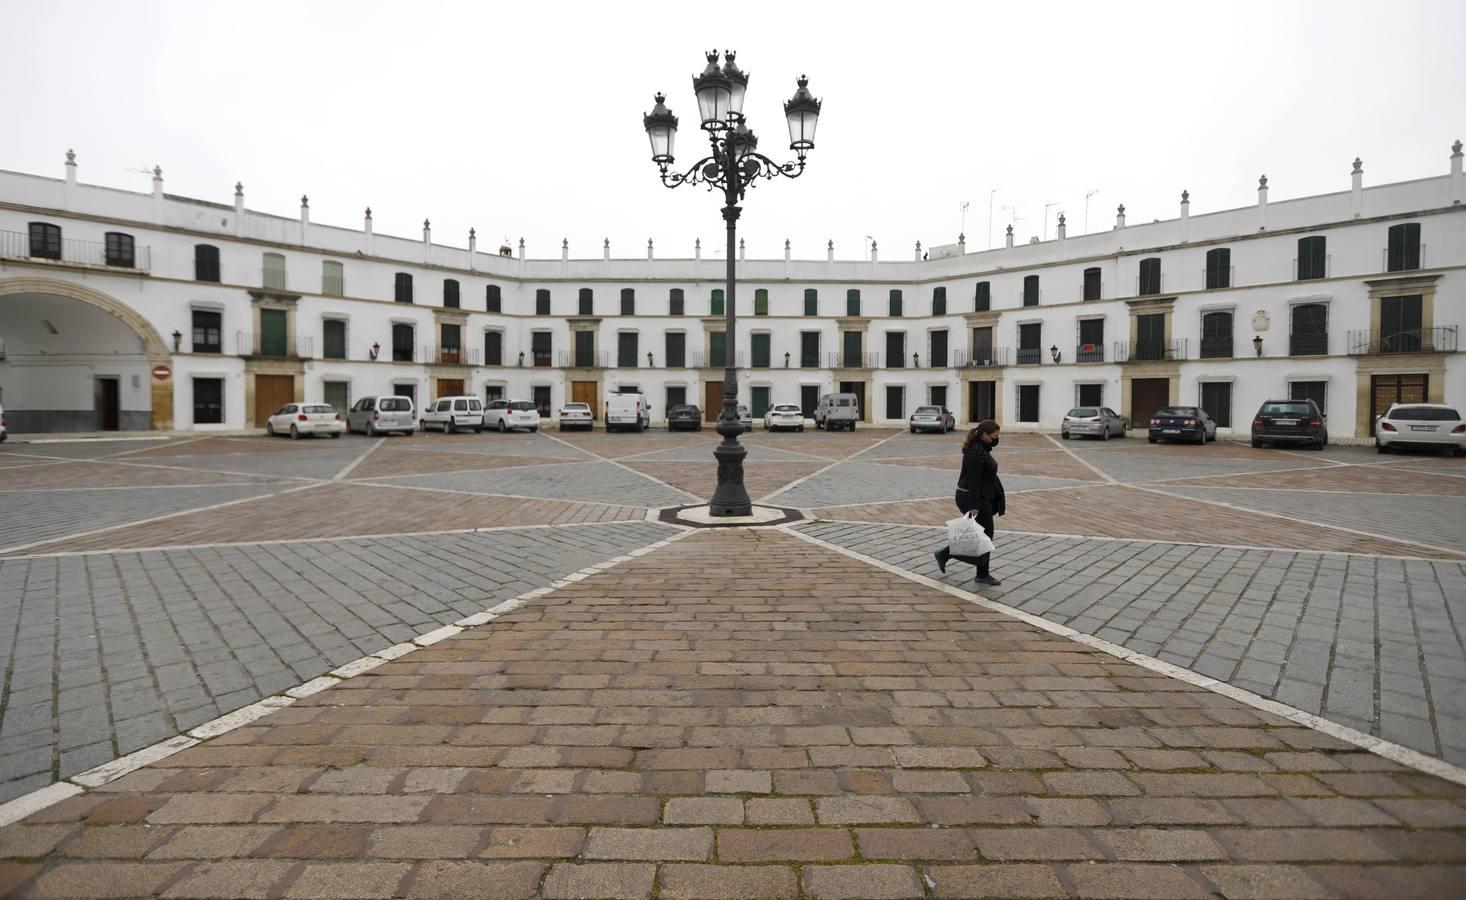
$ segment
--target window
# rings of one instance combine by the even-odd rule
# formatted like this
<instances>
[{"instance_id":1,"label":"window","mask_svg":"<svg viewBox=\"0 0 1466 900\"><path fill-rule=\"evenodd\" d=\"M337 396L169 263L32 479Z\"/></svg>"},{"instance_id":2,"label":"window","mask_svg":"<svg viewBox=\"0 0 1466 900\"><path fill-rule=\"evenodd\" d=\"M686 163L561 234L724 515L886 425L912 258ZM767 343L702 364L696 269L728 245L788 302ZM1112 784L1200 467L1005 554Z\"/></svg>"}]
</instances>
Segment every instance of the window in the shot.
<instances>
[{"instance_id":1,"label":"window","mask_svg":"<svg viewBox=\"0 0 1466 900\"><path fill-rule=\"evenodd\" d=\"M1102 407L1103 384L1095 384L1077 384L1076 403L1078 407Z\"/></svg>"},{"instance_id":2,"label":"window","mask_svg":"<svg viewBox=\"0 0 1466 900\"><path fill-rule=\"evenodd\" d=\"M904 397L905 391L903 386L887 385L885 392L886 415L887 419L904 419Z\"/></svg>"},{"instance_id":3,"label":"window","mask_svg":"<svg viewBox=\"0 0 1466 900\"><path fill-rule=\"evenodd\" d=\"M1231 406L1232 386L1231 382L1201 382L1200 387L1200 405L1215 421L1218 427L1231 428Z\"/></svg>"},{"instance_id":4,"label":"window","mask_svg":"<svg viewBox=\"0 0 1466 900\"><path fill-rule=\"evenodd\" d=\"M322 281L321 294L329 296L344 296L344 270L342 262L325 259L322 263Z\"/></svg>"},{"instance_id":5,"label":"window","mask_svg":"<svg viewBox=\"0 0 1466 900\"><path fill-rule=\"evenodd\" d=\"M667 332L664 337L664 365L669 368L681 368L686 366L686 334L679 332Z\"/></svg>"},{"instance_id":6,"label":"window","mask_svg":"<svg viewBox=\"0 0 1466 900\"><path fill-rule=\"evenodd\" d=\"M195 280L218 283L221 279L218 247L212 245L200 244L195 246Z\"/></svg>"},{"instance_id":7,"label":"window","mask_svg":"<svg viewBox=\"0 0 1466 900\"><path fill-rule=\"evenodd\" d=\"M531 352L534 367L550 367L552 363L552 333L547 331L536 331L531 333Z\"/></svg>"},{"instance_id":8,"label":"window","mask_svg":"<svg viewBox=\"0 0 1466 900\"><path fill-rule=\"evenodd\" d=\"M862 333L858 331L844 331L842 335L842 365L847 368L858 368L864 366Z\"/></svg>"},{"instance_id":9,"label":"window","mask_svg":"<svg viewBox=\"0 0 1466 900\"><path fill-rule=\"evenodd\" d=\"M674 407L686 404L686 386L667 386L665 394L665 410L670 410Z\"/></svg>"},{"instance_id":10,"label":"window","mask_svg":"<svg viewBox=\"0 0 1466 900\"><path fill-rule=\"evenodd\" d=\"M264 253L262 257L262 286L267 289L282 290L287 289L286 261L283 254L273 253Z\"/></svg>"},{"instance_id":11,"label":"window","mask_svg":"<svg viewBox=\"0 0 1466 900\"><path fill-rule=\"evenodd\" d=\"M755 289L754 315L759 316L765 316L769 315L769 306L768 293L767 289Z\"/></svg>"},{"instance_id":12,"label":"window","mask_svg":"<svg viewBox=\"0 0 1466 900\"><path fill-rule=\"evenodd\" d=\"M639 336L637 332L622 331L617 333L617 366L624 368L633 368L638 367Z\"/></svg>"},{"instance_id":13,"label":"window","mask_svg":"<svg viewBox=\"0 0 1466 900\"><path fill-rule=\"evenodd\" d=\"M1098 266L1084 269L1083 276L1083 300L1087 301L1102 299L1102 281L1101 270Z\"/></svg>"},{"instance_id":14,"label":"window","mask_svg":"<svg viewBox=\"0 0 1466 900\"><path fill-rule=\"evenodd\" d=\"M394 286L394 301L401 303L414 303L413 284L413 276L409 273L395 273Z\"/></svg>"},{"instance_id":15,"label":"window","mask_svg":"<svg viewBox=\"0 0 1466 900\"><path fill-rule=\"evenodd\" d=\"M345 381L323 381L322 385L324 402L332 407L334 411L344 413L350 408L350 383Z\"/></svg>"},{"instance_id":16,"label":"window","mask_svg":"<svg viewBox=\"0 0 1466 900\"><path fill-rule=\"evenodd\" d=\"M1388 234L1387 271L1419 270L1421 264L1420 227L1419 223L1405 223L1389 227Z\"/></svg>"},{"instance_id":17,"label":"window","mask_svg":"<svg viewBox=\"0 0 1466 900\"><path fill-rule=\"evenodd\" d=\"M948 364L948 331L944 329L931 332L928 362L929 366L935 368L945 368Z\"/></svg>"},{"instance_id":18,"label":"window","mask_svg":"<svg viewBox=\"0 0 1466 900\"><path fill-rule=\"evenodd\" d=\"M580 288L578 294L578 315L585 316L589 316L594 315L594 301L593 290L589 288Z\"/></svg>"},{"instance_id":19,"label":"window","mask_svg":"<svg viewBox=\"0 0 1466 900\"><path fill-rule=\"evenodd\" d=\"M1042 323L1019 324L1019 347L1017 353L1017 363L1021 365L1028 364L1039 364L1041 361Z\"/></svg>"},{"instance_id":20,"label":"window","mask_svg":"<svg viewBox=\"0 0 1466 900\"><path fill-rule=\"evenodd\" d=\"M946 386L930 386L928 402L932 405L945 409L947 401L947 390Z\"/></svg>"},{"instance_id":21,"label":"window","mask_svg":"<svg viewBox=\"0 0 1466 900\"><path fill-rule=\"evenodd\" d=\"M1075 357L1075 362L1104 362L1104 319L1083 319L1078 322L1078 344Z\"/></svg>"},{"instance_id":22,"label":"window","mask_svg":"<svg viewBox=\"0 0 1466 900\"><path fill-rule=\"evenodd\" d=\"M902 332L886 332L885 340L886 365L890 368L905 368L905 360L906 334Z\"/></svg>"},{"instance_id":23,"label":"window","mask_svg":"<svg viewBox=\"0 0 1466 900\"><path fill-rule=\"evenodd\" d=\"M1039 275L1029 275L1024 278L1023 285L1022 304L1025 308L1039 305L1040 289Z\"/></svg>"},{"instance_id":24,"label":"window","mask_svg":"<svg viewBox=\"0 0 1466 900\"><path fill-rule=\"evenodd\" d=\"M723 331L709 332L709 350L707 366L717 368L726 366L726 335Z\"/></svg>"},{"instance_id":25,"label":"window","mask_svg":"<svg viewBox=\"0 0 1466 900\"><path fill-rule=\"evenodd\" d=\"M669 293L669 314L673 316L680 316L684 315L684 292L682 289L672 288Z\"/></svg>"},{"instance_id":26,"label":"window","mask_svg":"<svg viewBox=\"0 0 1466 900\"><path fill-rule=\"evenodd\" d=\"M414 358L414 328L411 324L397 323L392 325L392 361L411 362Z\"/></svg>"},{"instance_id":27,"label":"window","mask_svg":"<svg viewBox=\"0 0 1466 900\"><path fill-rule=\"evenodd\" d=\"M498 313L502 312L502 293L499 285L490 284L486 286L486 311L492 313Z\"/></svg>"},{"instance_id":28,"label":"window","mask_svg":"<svg viewBox=\"0 0 1466 900\"><path fill-rule=\"evenodd\" d=\"M104 260L106 265L117 267L131 268L135 266L135 245L133 236L128 234L116 232L106 232L105 237L105 253Z\"/></svg>"},{"instance_id":29,"label":"window","mask_svg":"<svg viewBox=\"0 0 1466 900\"><path fill-rule=\"evenodd\" d=\"M1167 358L1167 348L1165 335L1166 317L1164 313L1138 315L1135 319L1137 341L1131 359L1140 360L1162 360Z\"/></svg>"},{"instance_id":30,"label":"window","mask_svg":"<svg viewBox=\"0 0 1466 900\"><path fill-rule=\"evenodd\" d=\"M1139 265L1138 294L1143 296L1161 293L1161 262L1159 258L1152 257L1141 260Z\"/></svg>"},{"instance_id":31,"label":"window","mask_svg":"<svg viewBox=\"0 0 1466 900\"><path fill-rule=\"evenodd\" d=\"M461 350L461 326L457 324L443 323L440 326L440 346L439 361L444 363L455 364L462 361Z\"/></svg>"},{"instance_id":32,"label":"window","mask_svg":"<svg viewBox=\"0 0 1466 900\"><path fill-rule=\"evenodd\" d=\"M1383 353L1418 352L1426 342L1423 327L1423 307L1421 295L1382 297L1380 304L1379 350Z\"/></svg>"},{"instance_id":33,"label":"window","mask_svg":"<svg viewBox=\"0 0 1466 900\"><path fill-rule=\"evenodd\" d=\"M1292 308L1289 350L1291 356L1307 355L1326 355L1328 351L1328 308L1326 304L1318 303L1297 304Z\"/></svg>"},{"instance_id":34,"label":"window","mask_svg":"<svg viewBox=\"0 0 1466 900\"><path fill-rule=\"evenodd\" d=\"M1206 255L1205 280L1205 288L1209 290L1227 288L1231 286L1230 248L1217 248L1208 251Z\"/></svg>"},{"instance_id":35,"label":"window","mask_svg":"<svg viewBox=\"0 0 1466 900\"><path fill-rule=\"evenodd\" d=\"M1289 387L1289 400L1312 400L1318 407L1321 413L1326 414L1327 381L1317 380L1319 381L1291 381Z\"/></svg>"},{"instance_id":36,"label":"window","mask_svg":"<svg viewBox=\"0 0 1466 900\"><path fill-rule=\"evenodd\" d=\"M1229 358L1233 356L1233 313L1229 311L1203 313L1200 358Z\"/></svg>"},{"instance_id":37,"label":"window","mask_svg":"<svg viewBox=\"0 0 1466 900\"><path fill-rule=\"evenodd\" d=\"M945 315L947 312L947 305L946 288L944 287L936 287L933 289L932 310L932 315Z\"/></svg>"},{"instance_id":38,"label":"window","mask_svg":"<svg viewBox=\"0 0 1466 900\"><path fill-rule=\"evenodd\" d=\"M848 289L846 299L846 316L861 316L860 297L860 291L857 289Z\"/></svg>"},{"instance_id":39,"label":"window","mask_svg":"<svg viewBox=\"0 0 1466 900\"><path fill-rule=\"evenodd\" d=\"M192 312L192 334L191 347L193 353L222 353L222 313L215 311L195 309Z\"/></svg>"},{"instance_id":40,"label":"window","mask_svg":"<svg viewBox=\"0 0 1466 900\"><path fill-rule=\"evenodd\" d=\"M771 364L771 335L766 332L757 332L750 335L751 366L755 368L769 368Z\"/></svg>"},{"instance_id":41,"label":"window","mask_svg":"<svg viewBox=\"0 0 1466 900\"><path fill-rule=\"evenodd\" d=\"M344 321L337 319L325 319L323 323L323 357L329 359L347 359L346 333L348 324Z\"/></svg>"},{"instance_id":42,"label":"window","mask_svg":"<svg viewBox=\"0 0 1466 900\"><path fill-rule=\"evenodd\" d=\"M1018 421L1022 423L1035 423L1039 422L1040 396L1040 384L1018 385Z\"/></svg>"},{"instance_id":43,"label":"window","mask_svg":"<svg viewBox=\"0 0 1466 900\"><path fill-rule=\"evenodd\" d=\"M446 308L460 308L460 285L458 281L454 279L445 279L443 283L443 306Z\"/></svg>"},{"instance_id":44,"label":"window","mask_svg":"<svg viewBox=\"0 0 1466 900\"><path fill-rule=\"evenodd\" d=\"M547 289L536 289L535 314L538 316L549 316L551 311L551 292Z\"/></svg>"},{"instance_id":45,"label":"window","mask_svg":"<svg viewBox=\"0 0 1466 900\"><path fill-rule=\"evenodd\" d=\"M1299 239L1296 264L1296 280L1309 280L1327 277L1326 237L1322 236L1312 236Z\"/></svg>"},{"instance_id":46,"label":"window","mask_svg":"<svg viewBox=\"0 0 1466 900\"><path fill-rule=\"evenodd\" d=\"M573 362L576 367L581 368L595 367L596 363L595 342L596 334L592 331L581 330L573 333Z\"/></svg>"},{"instance_id":47,"label":"window","mask_svg":"<svg viewBox=\"0 0 1466 900\"><path fill-rule=\"evenodd\" d=\"M810 288L804 290L804 316L818 316L818 294L817 289Z\"/></svg>"},{"instance_id":48,"label":"window","mask_svg":"<svg viewBox=\"0 0 1466 900\"><path fill-rule=\"evenodd\" d=\"M889 305L888 316L895 318L903 317L903 298L901 289L892 289L889 293Z\"/></svg>"},{"instance_id":49,"label":"window","mask_svg":"<svg viewBox=\"0 0 1466 900\"><path fill-rule=\"evenodd\" d=\"M34 222L29 224L29 257L36 258L62 260L62 248L61 227L48 223Z\"/></svg>"},{"instance_id":50,"label":"window","mask_svg":"<svg viewBox=\"0 0 1466 900\"><path fill-rule=\"evenodd\" d=\"M193 424L223 424L223 379L215 378L193 378L192 382L193 392Z\"/></svg>"},{"instance_id":51,"label":"window","mask_svg":"<svg viewBox=\"0 0 1466 900\"><path fill-rule=\"evenodd\" d=\"M820 368L820 332L814 331L800 332L800 367L805 368Z\"/></svg>"},{"instance_id":52,"label":"window","mask_svg":"<svg viewBox=\"0 0 1466 900\"><path fill-rule=\"evenodd\" d=\"M620 314L627 316L635 315L635 289L629 288L622 288L620 292Z\"/></svg>"},{"instance_id":53,"label":"window","mask_svg":"<svg viewBox=\"0 0 1466 900\"><path fill-rule=\"evenodd\" d=\"M264 308L259 310L260 333L258 351L260 355L272 357L286 357L288 347L288 318L285 310Z\"/></svg>"},{"instance_id":54,"label":"window","mask_svg":"<svg viewBox=\"0 0 1466 900\"><path fill-rule=\"evenodd\" d=\"M484 333L484 364L490 366L503 366L503 332L490 330Z\"/></svg>"},{"instance_id":55,"label":"window","mask_svg":"<svg viewBox=\"0 0 1466 900\"><path fill-rule=\"evenodd\" d=\"M981 312L989 311L991 307L990 300L990 282L984 281L976 283L974 298L975 297L974 311Z\"/></svg>"},{"instance_id":56,"label":"window","mask_svg":"<svg viewBox=\"0 0 1466 900\"><path fill-rule=\"evenodd\" d=\"M715 289L711 291L710 302L710 315L725 315L725 310L724 306L725 300L724 289Z\"/></svg>"}]
</instances>

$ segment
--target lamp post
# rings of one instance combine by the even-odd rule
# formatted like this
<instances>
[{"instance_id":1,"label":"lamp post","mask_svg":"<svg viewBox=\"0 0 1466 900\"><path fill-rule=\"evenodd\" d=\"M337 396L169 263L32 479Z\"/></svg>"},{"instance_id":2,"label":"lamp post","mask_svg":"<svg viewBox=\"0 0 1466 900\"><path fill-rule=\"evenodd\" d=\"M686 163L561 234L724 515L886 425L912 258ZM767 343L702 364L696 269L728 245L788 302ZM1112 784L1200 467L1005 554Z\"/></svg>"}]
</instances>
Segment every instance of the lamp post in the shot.
<instances>
[{"instance_id":1,"label":"lamp post","mask_svg":"<svg viewBox=\"0 0 1466 900\"><path fill-rule=\"evenodd\" d=\"M737 67L733 50L723 54L723 66L719 67L717 50L706 53L707 67L692 80L702 129L707 133L711 151L681 174L671 170L678 119L664 104L665 96L657 92L653 110L642 119L662 181L667 188L700 184L723 191L722 211L727 233L725 308L725 366L722 401L716 429L723 439L713 453L718 462L717 487L708 509L711 516L749 516L753 507L743 482L743 462L746 452L737 439L742 430L737 411L735 267L736 225L745 191L761 178L797 177L804 172L806 154L814 147L814 135L822 103L809 92L805 75L797 79L798 89L784 107L795 162L778 163L756 151L758 139L747 126L742 109L749 76Z\"/></svg>"},{"instance_id":2,"label":"lamp post","mask_svg":"<svg viewBox=\"0 0 1466 900\"><path fill-rule=\"evenodd\" d=\"M1050 352L1052 361L1056 364L1060 362L1061 358L1061 353L1057 345L1051 345Z\"/></svg>"},{"instance_id":3,"label":"lamp post","mask_svg":"<svg viewBox=\"0 0 1466 900\"><path fill-rule=\"evenodd\" d=\"M1260 335L1253 338L1252 342L1257 357L1261 357L1262 351L1263 340Z\"/></svg>"}]
</instances>

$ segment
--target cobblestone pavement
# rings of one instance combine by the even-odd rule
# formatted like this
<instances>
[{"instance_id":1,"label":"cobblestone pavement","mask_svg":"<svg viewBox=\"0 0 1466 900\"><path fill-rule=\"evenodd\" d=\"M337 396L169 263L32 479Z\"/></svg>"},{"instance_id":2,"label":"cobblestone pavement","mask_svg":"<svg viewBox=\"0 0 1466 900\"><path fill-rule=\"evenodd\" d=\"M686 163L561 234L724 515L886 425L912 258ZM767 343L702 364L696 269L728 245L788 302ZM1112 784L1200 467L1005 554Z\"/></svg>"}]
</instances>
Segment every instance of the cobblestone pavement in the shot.
<instances>
[{"instance_id":1,"label":"cobblestone pavement","mask_svg":"<svg viewBox=\"0 0 1466 900\"><path fill-rule=\"evenodd\" d=\"M0 829L0 888L24 895L636 897L1220 897L1452 896L1466 875L1466 789L1411 771L1332 739L774 530L697 534L551 593L495 621L369 671L247 726ZM685 574L732 575L731 559L760 559L762 566L711 591Z\"/></svg>"}]
</instances>

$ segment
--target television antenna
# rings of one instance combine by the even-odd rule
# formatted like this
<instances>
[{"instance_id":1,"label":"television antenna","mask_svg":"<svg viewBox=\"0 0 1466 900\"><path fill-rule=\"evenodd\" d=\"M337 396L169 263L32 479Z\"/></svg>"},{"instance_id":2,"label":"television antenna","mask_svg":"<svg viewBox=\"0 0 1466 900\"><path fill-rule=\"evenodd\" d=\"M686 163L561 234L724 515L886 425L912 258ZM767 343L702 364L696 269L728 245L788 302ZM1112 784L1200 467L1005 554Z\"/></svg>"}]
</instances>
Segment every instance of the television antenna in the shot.
<instances>
[{"instance_id":1,"label":"television antenna","mask_svg":"<svg viewBox=\"0 0 1466 900\"><path fill-rule=\"evenodd\" d=\"M1044 207L1043 240L1047 240L1048 215L1051 208L1060 205L1061 201L1047 202Z\"/></svg>"},{"instance_id":2,"label":"television antenna","mask_svg":"<svg viewBox=\"0 0 1466 900\"><path fill-rule=\"evenodd\" d=\"M1088 217L1089 203L1091 198L1099 193L1099 189L1095 189L1086 193L1085 198L1085 233L1087 234L1089 230L1088 223Z\"/></svg>"}]
</instances>

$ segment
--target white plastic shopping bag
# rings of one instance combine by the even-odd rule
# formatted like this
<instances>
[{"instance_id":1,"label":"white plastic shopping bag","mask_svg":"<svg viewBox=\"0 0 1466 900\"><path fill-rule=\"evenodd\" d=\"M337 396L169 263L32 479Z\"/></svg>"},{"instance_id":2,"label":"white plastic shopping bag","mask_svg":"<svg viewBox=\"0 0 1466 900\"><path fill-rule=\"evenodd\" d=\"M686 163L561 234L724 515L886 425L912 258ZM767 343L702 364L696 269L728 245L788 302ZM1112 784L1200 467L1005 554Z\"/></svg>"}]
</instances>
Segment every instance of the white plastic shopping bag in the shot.
<instances>
[{"instance_id":1,"label":"white plastic shopping bag","mask_svg":"<svg viewBox=\"0 0 1466 900\"><path fill-rule=\"evenodd\" d=\"M954 556L979 556L992 552L994 546L976 519L965 514L947 522L949 545L949 552Z\"/></svg>"}]
</instances>

